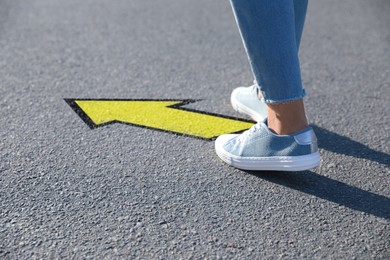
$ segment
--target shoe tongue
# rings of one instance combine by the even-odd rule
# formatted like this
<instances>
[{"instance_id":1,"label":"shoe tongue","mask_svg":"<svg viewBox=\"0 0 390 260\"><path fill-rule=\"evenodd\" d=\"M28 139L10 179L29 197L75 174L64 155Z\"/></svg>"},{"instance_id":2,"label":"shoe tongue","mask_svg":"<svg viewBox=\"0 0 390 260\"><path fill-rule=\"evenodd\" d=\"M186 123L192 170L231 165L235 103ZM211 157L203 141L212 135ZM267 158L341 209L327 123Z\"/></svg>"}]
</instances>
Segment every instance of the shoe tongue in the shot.
<instances>
[{"instance_id":1,"label":"shoe tongue","mask_svg":"<svg viewBox=\"0 0 390 260\"><path fill-rule=\"evenodd\" d=\"M267 117L261 122L259 122L259 125L266 130L266 132L273 134L274 134L276 133L272 133L274 132L270 130L268 126L268 119Z\"/></svg>"},{"instance_id":2,"label":"shoe tongue","mask_svg":"<svg viewBox=\"0 0 390 260\"><path fill-rule=\"evenodd\" d=\"M267 129L268 131L267 121L265 120L266 121L261 121L256 123L256 124L252 126L254 130L255 129Z\"/></svg>"}]
</instances>

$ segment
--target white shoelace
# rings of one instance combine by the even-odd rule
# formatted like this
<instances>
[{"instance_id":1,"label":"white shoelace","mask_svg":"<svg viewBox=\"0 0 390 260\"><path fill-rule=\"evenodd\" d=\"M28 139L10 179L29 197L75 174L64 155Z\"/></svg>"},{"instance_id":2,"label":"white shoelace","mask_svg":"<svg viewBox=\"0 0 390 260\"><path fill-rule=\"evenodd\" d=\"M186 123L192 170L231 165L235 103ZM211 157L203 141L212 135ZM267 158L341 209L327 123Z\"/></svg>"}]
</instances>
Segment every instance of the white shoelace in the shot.
<instances>
[{"instance_id":1,"label":"white shoelace","mask_svg":"<svg viewBox=\"0 0 390 260\"><path fill-rule=\"evenodd\" d=\"M252 126L252 127L241 134L237 140L237 141L241 142L261 128L260 123L258 123Z\"/></svg>"}]
</instances>

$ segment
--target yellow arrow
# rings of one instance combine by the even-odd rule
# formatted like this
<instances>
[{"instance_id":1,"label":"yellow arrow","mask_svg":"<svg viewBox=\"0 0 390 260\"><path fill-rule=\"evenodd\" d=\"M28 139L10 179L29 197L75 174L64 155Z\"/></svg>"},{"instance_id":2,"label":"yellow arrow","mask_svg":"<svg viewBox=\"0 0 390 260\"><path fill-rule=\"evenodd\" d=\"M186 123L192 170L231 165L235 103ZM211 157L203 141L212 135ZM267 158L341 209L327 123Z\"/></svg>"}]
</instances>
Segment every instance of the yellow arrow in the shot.
<instances>
[{"instance_id":1,"label":"yellow arrow","mask_svg":"<svg viewBox=\"0 0 390 260\"><path fill-rule=\"evenodd\" d=\"M195 100L108 100L98 99L94 100L90 99L64 99L82 119L92 128L117 122L181 134L210 140L222 134L239 132L247 129L253 125L253 122L245 120L183 108L182 106L197 101Z\"/></svg>"}]
</instances>

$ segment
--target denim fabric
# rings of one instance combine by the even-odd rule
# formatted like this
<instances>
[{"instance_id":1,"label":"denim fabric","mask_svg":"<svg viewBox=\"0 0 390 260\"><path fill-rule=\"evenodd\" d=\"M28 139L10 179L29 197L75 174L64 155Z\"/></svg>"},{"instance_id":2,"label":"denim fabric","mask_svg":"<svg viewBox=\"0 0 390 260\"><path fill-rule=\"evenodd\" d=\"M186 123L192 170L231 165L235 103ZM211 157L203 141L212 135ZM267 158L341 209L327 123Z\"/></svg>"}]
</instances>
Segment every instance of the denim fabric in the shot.
<instances>
[{"instance_id":1,"label":"denim fabric","mask_svg":"<svg viewBox=\"0 0 390 260\"><path fill-rule=\"evenodd\" d=\"M285 102L302 98L306 95L302 86L298 52L300 42L307 9L308 0L231 0L233 10L255 79L259 83L261 92L266 103L276 103Z\"/></svg>"},{"instance_id":2,"label":"denim fabric","mask_svg":"<svg viewBox=\"0 0 390 260\"><path fill-rule=\"evenodd\" d=\"M224 145L224 149L233 155L247 157L261 157L284 156L295 156L308 155L319 150L314 146L316 143L315 135L311 127L310 127L291 135L276 135L270 131L264 122L259 122L250 129L240 135L238 135L230 140ZM303 135L306 136L310 136L309 140L306 140L305 144L299 144L296 138Z\"/></svg>"}]
</instances>

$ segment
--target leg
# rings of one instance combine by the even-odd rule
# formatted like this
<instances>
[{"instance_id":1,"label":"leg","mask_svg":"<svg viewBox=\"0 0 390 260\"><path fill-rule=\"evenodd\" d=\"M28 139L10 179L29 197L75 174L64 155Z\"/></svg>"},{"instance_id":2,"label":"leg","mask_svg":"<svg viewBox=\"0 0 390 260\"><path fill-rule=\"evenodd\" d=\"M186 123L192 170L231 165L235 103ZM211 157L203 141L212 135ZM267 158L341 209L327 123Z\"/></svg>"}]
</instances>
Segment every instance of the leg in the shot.
<instances>
[{"instance_id":1,"label":"leg","mask_svg":"<svg viewBox=\"0 0 390 260\"><path fill-rule=\"evenodd\" d=\"M303 26L306 12L307 4L307 0L272 0L274 1L260 0L255 1L231 0L235 15L256 81L260 83L261 89L261 93L267 104L267 107L270 129L279 134L288 134L299 130L307 126L306 118L304 111L302 99L305 94L301 83L298 53L298 47L302 33ZM273 103L284 103L277 105L270 105ZM291 121L296 123L292 125L288 124ZM290 119L286 121L285 118Z\"/></svg>"},{"instance_id":2,"label":"leg","mask_svg":"<svg viewBox=\"0 0 390 260\"><path fill-rule=\"evenodd\" d=\"M255 78L260 85L263 97L267 103L279 103L299 99L304 97L304 93L301 82L297 43L295 35L295 27L294 6L292 0L231 0L233 9Z\"/></svg>"},{"instance_id":3,"label":"leg","mask_svg":"<svg viewBox=\"0 0 390 260\"><path fill-rule=\"evenodd\" d=\"M268 119L255 125L250 129L239 135L223 135L217 138L215 145L218 156L227 163L237 168L251 170L272 170L295 171L305 170L318 166L320 162L320 155L318 151L316 137L311 127L307 124L303 102L305 94L302 86L298 54L298 48L302 32L306 10L307 0L231 0L234 12L255 79L260 85L261 93L266 104Z\"/></svg>"},{"instance_id":4,"label":"leg","mask_svg":"<svg viewBox=\"0 0 390 260\"><path fill-rule=\"evenodd\" d=\"M282 134L288 134L293 133L303 128L307 127L307 121L305 116L304 105L302 99L284 104L267 105L267 110L270 120L274 120L269 123L271 130L277 133ZM308 0L294 0L295 31L295 35L297 47L299 49L300 44L305 21L308 2Z\"/></svg>"}]
</instances>

